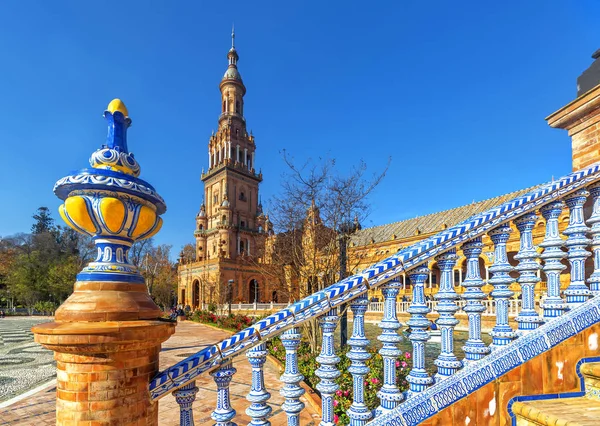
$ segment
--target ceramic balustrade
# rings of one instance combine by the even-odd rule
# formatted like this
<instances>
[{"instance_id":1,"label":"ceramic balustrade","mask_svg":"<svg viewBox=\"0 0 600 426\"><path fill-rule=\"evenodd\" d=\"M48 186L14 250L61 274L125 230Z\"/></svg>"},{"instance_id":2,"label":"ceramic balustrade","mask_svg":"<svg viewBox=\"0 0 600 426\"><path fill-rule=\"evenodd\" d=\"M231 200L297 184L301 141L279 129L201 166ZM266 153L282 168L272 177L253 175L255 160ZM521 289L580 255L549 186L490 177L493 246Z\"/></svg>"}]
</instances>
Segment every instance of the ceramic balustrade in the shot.
<instances>
[{"instance_id":1,"label":"ceramic balustrade","mask_svg":"<svg viewBox=\"0 0 600 426\"><path fill-rule=\"evenodd\" d=\"M528 210L522 205L536 199L532 196L520 203L519 213L500 222L487 227L482 226L481 214L473 220L481 225L481 232L470 229L467 237L448 245L442 237L432 243L427 240L391 258L285 308L213 347L201 351L195 358L185 360L168 370L166 383L160 375L151 384L151 395L161 396L172 391L180 407L182 425L193 425L192 405L197 391L193 378L208 370L217 384L217 405L211 416L218 426L234 426L236 412L230 404L229 385L236 371L231 358L245 352L252 368L252 380L246 412L251 419L250 426L270 425L271 406L268 402L270 395L265 386L263 369L266 359L266 340L279 334L286 353L285 370L280 379L283 385L280 392L284 399L281 408L285 412L288 425L298 426L304 405L300 398L304 393L297 352L301 339L299 325L308 320L318 318L322 336L322 348L317 360L319 366L315 373L320 380L316 387L321 394L322 408L321 426L334 426L334 400L339 387L336 381L340 374L333 336L338 321L337 304L348 302L353 314L353 333L348 341L351 364L348 368L353 380L352 404L347 412L351 426L378 425L378 421L424 393L434 389L457 376L464 364L454 356L454 330L458 323L457 312L461 308L467 315L470 336L464 346L465 364L483 362L492 348L495 355L503 346L513 345L546 322L558 321L571 309L585 303L590 296L598 294L600 282L600 184L594 181L587 191L580 186L571 188L562 199L552 196ZM369 369L366 364L370 357L365 330L365 316L368 311L383 312L380 339L384 369L379 396L380 406L371 412L366 404L364 381ZM402 394L396 382L396 360L401 353L396 345L403 339L399 333L403 328L397 317L397 313L410 314L407 324L412 348L412 367L406 379L410 388ZM430 344L430 312L441 332L440 356L433 363L438 367L434 382L425 359L425 348ZM487 296L482 290L484 281L480 275L479 260L482 250L481 237L486 233L494 245L493 263L489 268L490 276L487 282L493 289ZM431 274L425 264L435 260L441 272L439 288L432 301L425 298L425 282ZM507 243L511 233L511 221L518 230L520 247L513 266L508 260ZM454 282L455 249L460 247L466 259L467 270L464 281ZM480 335L483 315L495 315L497 321L490 332L492 344L487 348ZM534 243L533 230L538 219L537 211L545 219L545 234L537 247ZM548 283L540 304L535 299L535 289L540 280L540 269ZM562 262L565 258L569 261L570 283L563 292L560 287L561 277L566 269ZM381 288L384 302L368 302L368 289ZM586 249L592 243L594 271L586 278L585 259L592 254ZM565 204L569 212L569 224L561 236L558 228L560 216L566 211ZM583 208L588 195L592 197L593 207L587 226ZM397 301L400 288L412 290L411 302ZM519 301L511 289L516 282L521 288ZM410 278L410 284L394 279L401 274ZM508 319L515 317L519 329L513 330ZM600 182L600 167L593 170ZM456 292L459 285L464 287L464 292ZM443 244L443 249L436 252L434 248ZM186 382L178 385L180 375Z\"/></svg>"}]
</instances>

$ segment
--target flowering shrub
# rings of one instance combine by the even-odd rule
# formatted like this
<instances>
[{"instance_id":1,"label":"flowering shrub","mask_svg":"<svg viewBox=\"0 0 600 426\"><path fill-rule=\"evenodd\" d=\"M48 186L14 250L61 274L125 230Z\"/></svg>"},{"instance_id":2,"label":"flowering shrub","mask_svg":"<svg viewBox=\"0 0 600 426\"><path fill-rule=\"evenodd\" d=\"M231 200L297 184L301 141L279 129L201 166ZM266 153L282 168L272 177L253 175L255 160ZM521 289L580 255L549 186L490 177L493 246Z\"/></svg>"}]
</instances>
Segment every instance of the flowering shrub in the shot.
<instances>
[{"instance_id":1,"label":"flowering shrub","mask_svg":"<svg viewBox=\"0 0 600 426\"><path fill-rule=\"evenodd\" d=\"M209 311L195 311L190 318L193 321L207 324L211 324L217 327L233 331L240 331L252 324L252 318L244 315L234 314L221 316Z\"/></svg>"},{"instance_id":2,"label":"flowering shrub","mask_svg":"<svg viewBox=\"0 0 600 426\"><path fill-rule=\"evenodd\" d=\"M353 402L353 376L347 371L351 363L347 356L349 348L336 352L341 359L336 368L342 373L336 382L340 387L334 400L334 422L339 425L346 425L350 422L347 412ZM365 403L372 411L379 406L379 399L376 394L382 385L383 375L383 359L377 352L376 348L370 346L366 349L372 356L366 363L371 370L364 378L364 389ZM320 379L316 376L315 372L319 365L316 360L316 355L311 352L308 342L301 342L298 348L298 361L300 373L304 375L306 384L318 393L316 386ZM397 383L401 392L408 388L406 377L410 370L406 361L412 356L407 352L398 358L396 363ZM274 338L267 343L268 352L283 364L285 363L285 350L279 338Z\"/></svg>"}]
</instances>

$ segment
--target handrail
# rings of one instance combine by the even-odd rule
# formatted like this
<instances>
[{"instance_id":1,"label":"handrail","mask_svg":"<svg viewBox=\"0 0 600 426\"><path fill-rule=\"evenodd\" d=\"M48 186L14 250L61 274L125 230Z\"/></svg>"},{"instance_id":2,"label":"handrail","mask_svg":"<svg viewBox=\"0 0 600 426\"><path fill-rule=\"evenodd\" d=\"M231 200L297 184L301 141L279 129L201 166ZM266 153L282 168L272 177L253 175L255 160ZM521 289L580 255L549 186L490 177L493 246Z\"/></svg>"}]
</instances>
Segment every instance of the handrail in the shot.
<instances>
[{"instance_id":1,"label":"handrail","mask_svg":"<svg viewBox=\"0 0 600 426\"><path fill-rule=\"evenodd\" d=\"M216 344L206 348L159 373L151 380L149 389L151 398L155 400L190 382L204 372L218 366L224 361L255 345L261 340L270 338L291 327L296 327L309 320L320 316L339 305L366 293L370 289L389 281L442 253L456 247L469 240L481 236L493 228L513 220L577 190L600 180L600 163L570 174L558 180L538 186L534 190L470 218L425 240L412 245L358 273L309 296L259 321L255 324Z\"/></svg>"}]
</instances>

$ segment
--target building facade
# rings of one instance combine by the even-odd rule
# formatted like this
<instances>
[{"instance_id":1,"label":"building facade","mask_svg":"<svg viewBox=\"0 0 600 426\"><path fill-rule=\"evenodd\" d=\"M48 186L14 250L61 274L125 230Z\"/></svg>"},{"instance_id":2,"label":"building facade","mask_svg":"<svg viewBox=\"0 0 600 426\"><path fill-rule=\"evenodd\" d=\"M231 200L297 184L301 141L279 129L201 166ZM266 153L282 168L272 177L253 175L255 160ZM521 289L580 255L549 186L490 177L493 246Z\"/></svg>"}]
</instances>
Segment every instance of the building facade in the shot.
<instances>
[{"instance_id":1,"label":"building facade","mask_svg":"<svg viewBox=\"0 0 600 426\"><path fill-rule=\"evenodd\" d=\"M246 89L237 65L239 57L234 44L235 36L232 32L232 45L227 55L228 66L219 86L221 94L221 113L218 119L218 130L211 135L208 145L208 170L200 175L204 188L204 200L196 217L195 240L195 260L190 262L181 261L178 270L178 303L196 310L210 303L241 302L260 302L273 299L266 280L261 274L256 260L263 250L266 236L271 230L271 225L263 213L259 198L259 185L262 180L262 174L256 170L256 147L254 135L248 133L244 112L244 99Z\"/></svg>"}]
</instances>

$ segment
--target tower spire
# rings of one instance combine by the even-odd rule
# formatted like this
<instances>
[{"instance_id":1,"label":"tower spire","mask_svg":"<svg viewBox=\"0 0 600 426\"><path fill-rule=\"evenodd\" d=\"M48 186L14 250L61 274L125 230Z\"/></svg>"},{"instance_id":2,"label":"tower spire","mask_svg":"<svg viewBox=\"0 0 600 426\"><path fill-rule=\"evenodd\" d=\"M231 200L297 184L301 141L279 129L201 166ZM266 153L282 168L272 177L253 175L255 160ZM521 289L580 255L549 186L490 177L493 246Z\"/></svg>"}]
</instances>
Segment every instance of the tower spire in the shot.
<instances>
[{"instance_id":1,"label":"tower spire","mask_svg":"<svg viewBox=\"0 0 600 426\"><path fill-rule=\"evenodd\" d=\"M234 24L232 24L232 31L231 35L232 39L232 49L235 49L235 43L234 45L235 39L235 37Z\"/></svg>"}]
</instances>

